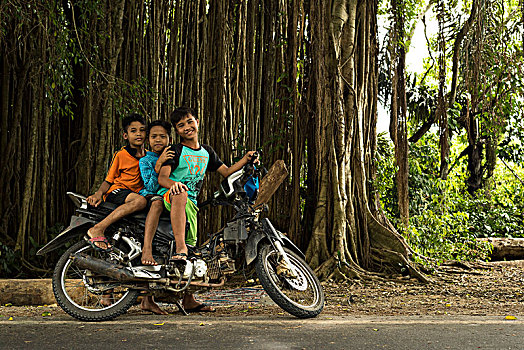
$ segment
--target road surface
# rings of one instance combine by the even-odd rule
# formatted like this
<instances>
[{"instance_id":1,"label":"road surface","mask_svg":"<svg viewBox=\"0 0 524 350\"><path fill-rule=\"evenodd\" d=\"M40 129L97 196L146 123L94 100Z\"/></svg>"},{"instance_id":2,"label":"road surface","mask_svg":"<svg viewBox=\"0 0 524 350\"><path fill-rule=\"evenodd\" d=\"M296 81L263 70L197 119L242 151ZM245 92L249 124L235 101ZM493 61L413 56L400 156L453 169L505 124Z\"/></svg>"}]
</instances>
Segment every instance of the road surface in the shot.
<instances>
[{"instance_id":1,"label":"road surface","mask_svg":"<svg viewBox=\"0 0 524 350\"><path fill-rule=\"evenodd\" d=\"M524 322L520 320L505 320L504 316L454 316L366 317L322 315L315 319L301 320L286 315L278 316L216 317L210 315L192 315L185 317L176 314L166 316L144 315L124 315L112 321L96 323L80 322L67 316L35 318L21 317L10 321L4 318L0 319L0 349L126 349L289 349L524 349Z\"/></svg>"}]
</instances>

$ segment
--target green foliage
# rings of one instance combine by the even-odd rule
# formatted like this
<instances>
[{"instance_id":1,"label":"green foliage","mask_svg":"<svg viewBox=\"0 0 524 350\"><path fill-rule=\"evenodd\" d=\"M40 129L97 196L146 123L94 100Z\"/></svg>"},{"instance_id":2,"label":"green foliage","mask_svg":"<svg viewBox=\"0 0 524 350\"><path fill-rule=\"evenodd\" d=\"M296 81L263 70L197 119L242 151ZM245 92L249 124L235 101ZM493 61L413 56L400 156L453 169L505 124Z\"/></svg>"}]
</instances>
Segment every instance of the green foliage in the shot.
<instances>
[{"instance_id":1,"label":"green foliage","mask_svg":"<svg viewBox=\"0 0 524 350\"><path fill-rule=\"evenodd\" d=\"M524 238L524 191L521 184L510 171L499 166L496 171L495 175L496 181L489 188L483 189L478 193L477 197L460 203L461 209L470 213L469 230L474 233L477 237L519 237ZM520 172L522 177L524 173L521 168Z\"/></svg>"},{"instance_id":2,"label":"green foliage","mask_svg":"<svg viewBox=\"0 0 524 350\"><path fill-rule=\"evenodd\" d=\"M502 160L515 162L516 164L521 163L524 158L524 137L524 121L522 116L516 115L510 119L506 128L505 138L499 145L498 155ZM523 101L517 100L515 102L517 106L516 109L520 111L524 110L524 105Z\"/></svg>"},{"instance_id":3,"label":"green foliage","mask_svg":"<svg viewBox=\"0 0 524 350\"><path fill-rule=\"evenodd\" d=\"M20 258L20 253L13 251L9 246L5 245L0 242L0 277L3 278L10 277L18 275L21 269Z\"/></svg>"},{"instance_id":4,"label":"green foliage","mask_svg":"<svg viewBox=\"0 0 524 350\"><path fill-rule=\"evenodd\" d=\"M467 177L466 158L460 159L447 180L440 180L439 175L439 159L438 136L434 133L428 133L419 142L410 145L409 168L410 229L404 235L411 247L418 253L441 261L450 259L465 260L486 260L491 248L489 244L478 242L475 238L486 237L524 237L524 190L520 179L524 179L524 170L513 163L515 174L499 163L495 171L492 181L473 198L465 189L465 182ZM395 170L393 146L385 140L385 135L381 134L378 139L377 167L379 170L376 187L380 194L383 209L390 220L400 231L401 226L397 198L395 179ZM451 159L454 160L465 146L457 141L452 150Z\"/></svg>"},{"instance_id":5,"label":"green foliage","mask_svg":"<svg viewBox=\"0 0 524 350\"><path fill-rule=\"evenodd\" d=\"M483 242L481 243L475 240L475 235L470 232L468 228L469 224L469 213L457 211L457 212L443 213L439 211L426 210L413 217L410 222L411 226L406 238L408 242L415 250L423 255L442 260L457 260L461 261L470 260L486 260L490 250L490 245Z\"/></svg>"}]
</instances>

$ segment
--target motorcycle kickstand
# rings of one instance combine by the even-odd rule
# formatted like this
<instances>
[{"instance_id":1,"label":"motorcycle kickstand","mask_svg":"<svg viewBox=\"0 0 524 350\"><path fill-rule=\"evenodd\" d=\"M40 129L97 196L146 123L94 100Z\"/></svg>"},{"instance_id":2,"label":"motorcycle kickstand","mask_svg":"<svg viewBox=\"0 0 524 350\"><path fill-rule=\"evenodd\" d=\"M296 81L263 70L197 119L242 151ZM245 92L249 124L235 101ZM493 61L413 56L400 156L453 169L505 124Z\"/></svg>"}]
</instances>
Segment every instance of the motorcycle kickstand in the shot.
<instances>
[{"instance_id":1,"label":"motorcycle kickstand","mask_svg":"<svg viewBox=\"0 0 524 350\"><path fill-rule=\"evenodd\" d=\"M184 315L184 316L188 316L189 315L186 311L182 305L180 300L176 300L178 301L175 301L175 304L178 308Z\"/></svg>"}]
</instances>

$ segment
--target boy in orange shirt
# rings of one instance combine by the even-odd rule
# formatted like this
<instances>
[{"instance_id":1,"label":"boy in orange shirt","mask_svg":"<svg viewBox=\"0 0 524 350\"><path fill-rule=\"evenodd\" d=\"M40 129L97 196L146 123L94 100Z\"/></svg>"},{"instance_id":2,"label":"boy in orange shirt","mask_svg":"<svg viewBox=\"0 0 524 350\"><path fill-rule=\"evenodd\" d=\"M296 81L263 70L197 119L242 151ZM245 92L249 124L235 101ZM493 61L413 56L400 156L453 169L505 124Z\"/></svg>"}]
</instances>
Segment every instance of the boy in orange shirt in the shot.
<instances>
[{"instance_id":1,"label":"boy in orange shirt","mask_svg":"<svg viewBox=\"0 0 524 350\"><path fill-rule=\"evenodd\" d=\"M144 145L146 134L146 127L144 118L138 114L132 114L122 119L123 135L124 139L128 141L128 145L124 147L114 155L107 177L96 192L87 198L87 202L91 205L96 207L102 202L102 198L106 201L120 205L115 210L104 219L87 231L89 237L88 241L96 250L109 251L111 247L104 233L108 226L114 223L124 217L134 212L144 209L147 203L146 198L138 194L138 193L144 186L139 169L139 159L145 155L145 150Z\"/></svg>"}]
</instances>

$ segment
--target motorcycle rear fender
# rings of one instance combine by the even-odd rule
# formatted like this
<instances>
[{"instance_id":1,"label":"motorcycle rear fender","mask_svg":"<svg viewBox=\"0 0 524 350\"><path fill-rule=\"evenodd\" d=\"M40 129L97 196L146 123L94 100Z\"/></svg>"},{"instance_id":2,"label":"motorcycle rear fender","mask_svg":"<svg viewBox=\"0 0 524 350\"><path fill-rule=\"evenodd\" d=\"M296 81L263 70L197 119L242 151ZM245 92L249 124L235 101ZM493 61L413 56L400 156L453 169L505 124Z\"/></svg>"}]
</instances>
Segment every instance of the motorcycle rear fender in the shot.
<instances>
[{"instance_id":1,"label":"motorcycle rear fender","mask_svg":"<svg viewBox=\"0 0 524 350\"><path fill-rule=\"evenodd\" d=\"M265 241L270 242L270 240L266 234L262 232L258 232L249 236L245 249L245 254L246 264L248 265L253 262L256 258L258 254L258 248L260 242ZM301 251L290 239L283 235L280 232L277 238L281 243L285 247L296 253L300 257L305 260L305 255Z\"/></svg>"},{"instance_id":2,"label":"motorcycle rear fender","mask_svg":"<svg viewBox=\"0 0 524 350\"><path fill-rule=\"evenodd\" d=\"M94 221L84 217L72 216L71 219L70 225L56 237L48 243L37 252L37 255L43 255L52 251L62 246L71 239L86 233L87 229L94 225L95 223Z\"/></svg>"}]
</instances>

